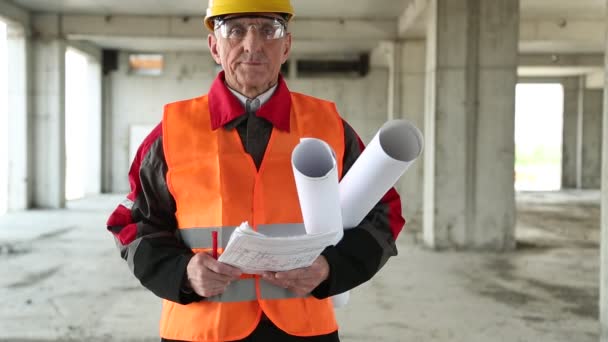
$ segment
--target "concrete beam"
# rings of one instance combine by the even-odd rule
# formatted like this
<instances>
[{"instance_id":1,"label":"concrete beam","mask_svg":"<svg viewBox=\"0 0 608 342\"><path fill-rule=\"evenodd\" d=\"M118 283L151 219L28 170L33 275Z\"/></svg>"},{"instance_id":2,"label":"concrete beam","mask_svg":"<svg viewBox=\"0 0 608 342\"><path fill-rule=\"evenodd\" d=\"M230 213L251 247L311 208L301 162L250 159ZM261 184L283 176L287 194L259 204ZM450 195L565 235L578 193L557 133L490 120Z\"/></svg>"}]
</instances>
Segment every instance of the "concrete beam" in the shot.
<instances>
[{"instance_id":1,"label":"concrete beam","mask_svg":"<svg viewBox=\"0 0 608 342\"><path fill-rule=\"evenodd\" d=\"M199 38L162 38L127 36L103 36L81 35L69 35L69 44L71 45L76 41L87 41L92 43L99 47L128 51L152 52L183 51L208 51L207 43L206 39ZM294 39L292 45L291 56L306 57L316 57L321 56L331 58L350 57L358 55L360 53L372 51L377 46L378 42L373 40L365 40L359 41L353 40L343 41L325 41Z\"/></svg>"},{"instance_id":2,"label":"concrete beam","mask_svg":"<svg viewBox=\"0 0 608 342\"><path fill-rule=\"evenodd\" d=\"M0 1L0 18L2 18L17 22L27 27L30 25L31 18L30 17L30 13L26 10L7 1Z\"/></svg>"},{"instance_id":3,"label":"concrete beam","mask_svg":"<svg viewBox=\"0 0 608 342\"><path fill-rule=\"evenodd\" d=\"M518 65L521 67L603 67L604 63L604 58L603 54L519 54L519 61Z\"/></svg>"},{"instance_id":4,"label":"concrete beam","mask_svg":"<svg viewBox=\"0 0 608 342\"><path fill-rule=\"evenodd\" d=\"M424 37L426 33L426 25L424 25L426 20L426 13L429 0L413 0L409 2L404 11L398 18L398 33L399 37L406 37L410 38L417 37L417 38Z\"/></svg>"},{"instance_id":5,"label":"concrete beam","mask_svg":"<svg viewBox=\"0 0 608 342\"><path fill-rule=\"evenodd\" d=\"M600 46L604 46L605 30L605 24L603 19L574 19L562 18L557 20L537 19L525 19L521 21L520 28L520 41L579 41L596 43Z\"/></svg>"},{"instance_id":6,"label":"concrete beam","mask_svg":"<svg viewBox=\"0 0 608 342\"><path fill-rule=\"evenodd\" d=\"M166 38L199 38L207 36L207 31L200 20L187 17L157 16L133 16L129 15L107 16L85 15L63 15L61 21L62 33L68 38L72 36L116 36ZM347 40L391 40L397 38L396 21L392 20L362 19L319 19L297 18L290 26L290 31L299 39L314 39L320 41Z\"/></svg>"},{"instance_id":7,"label":"concrete beam","mask_svg":"<svg viewBox=\"0 0 608 342\"><path fill-rule=\"evenodd\" d=\"M101 62L102 58L102 51L99 47L87 42L77 41L68 41L67 45L84 53L97 62Z\"/></svg>"},{"instance_id":8,"label":"concrete beam","mask_svg":"<svg viewBox=\"0 0 608 342\"><path fill-rule=\"evenodd\" d=\"M604 86L604 71L602 70L603 71L598 71L590 74L586 76L586 88L591 89L602 89Z\"/></svg>"},{"instance_id":9,"label":"concrete beam","mask_svg":"<svg viewBox=\"0 0 608 342\"><path fill-rule=\"evenodd\" d=\"M546 19L522 19L520 23L520 41L524 43L529 42L541 41L548 42L584 42L603 47L605 34L604 21L601 19L579 19L561 18L556 20ZM418 27L425 28L424 23L426 20L426 11L428 7L428 0L412 0L400 16L397 24L399 38L408 37L412 34L412 30L419 31ZM420 37L424 37L426 34L423 29Z\"/></svg>"},{"instance_id":10,"label":"concrete beam","mask_svg":"<svg viewBox=\"0 0 608 342\"><path fill-rule=\"evenodd\" d=\"M553 76L549 77L543 76L536 77L526 76L520 76L517 81L518 85L520 83L530 84L530 83L534 84L541 83L561 83L563 79L562 77Z\"/></svg>"}]
</instances>

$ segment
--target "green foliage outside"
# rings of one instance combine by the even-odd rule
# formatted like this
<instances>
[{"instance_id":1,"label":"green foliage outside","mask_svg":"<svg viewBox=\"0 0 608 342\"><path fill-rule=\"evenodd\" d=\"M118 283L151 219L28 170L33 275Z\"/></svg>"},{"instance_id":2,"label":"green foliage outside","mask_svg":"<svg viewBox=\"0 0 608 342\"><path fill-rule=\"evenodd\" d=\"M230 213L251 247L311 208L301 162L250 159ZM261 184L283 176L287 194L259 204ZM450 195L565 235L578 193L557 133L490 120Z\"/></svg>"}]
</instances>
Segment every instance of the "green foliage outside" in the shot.
<instances>
[{"instance_id":1,"label":"green foliage outside","mask_svg":"<svg viewBox=\"0 0 608 342\"><path fill-rule=\"evenodd\" d=\"M522 167L543 165L547 166L552 165L560 166L561 162L561 154L560 147L556 146L538 145L533 148L518 148L516 145L516 167L520 165Z\"/></svg>"}]
</instances>

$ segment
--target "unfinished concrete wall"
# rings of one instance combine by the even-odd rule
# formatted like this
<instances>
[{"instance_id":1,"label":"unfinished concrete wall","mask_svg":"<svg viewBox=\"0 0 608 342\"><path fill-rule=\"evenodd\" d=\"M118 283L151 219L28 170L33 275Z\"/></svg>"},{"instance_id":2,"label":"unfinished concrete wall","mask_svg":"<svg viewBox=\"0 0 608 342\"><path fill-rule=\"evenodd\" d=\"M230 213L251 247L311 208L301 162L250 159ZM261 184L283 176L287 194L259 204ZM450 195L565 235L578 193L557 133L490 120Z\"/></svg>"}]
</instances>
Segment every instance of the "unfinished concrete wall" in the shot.
<instances>
[{"instance_id":1,"label":"unfinished concrete wall","mask_svg":"<svg viewBox=\"0 0 608 342\"><path fill-rule=\"evenodd\" d=\"M112 87L110 96L112 131L110 149L112 156L112 192L125 192L129 190L127 174L130 166L129 153L130 128L135 125L144 126L157 124L162 120L163 106L168 103L199 96L207 92L214 77L214 63L208 53L201 52L197 53L165 53L165 69L163 75L158 77L131 75L128 66L128 53L119 54L119 69L111 74L110 79Z\"/></svg>"},{"instance_id":2,"label":"unfinished concrete wall","mask_svg":"<svg viewBox=\"0 0 608 342\"><path fill-rule=\"evenodd\" d=\"M603 90L599 89L586 89L583 93L583 125L582 148L582 188L587 189L599 189L601 186L601 158L602 126Z\"/></svg>"},{"instance_id":3,"label":"unfinished concrete wall","mask_svg":"<svg viewBox=\"0 0 608 342\"><path fill-rule=\"evenodd\" d=\"M119 69L106 78L106 86L112 86L106 93L104 103L110 107L110 145L105 147L111 152L111 174L104 178L112 184L110 190L114 192L125 192L129 190L127 174L130 166L129 154L131 126L153 126L159 123L162 118L163 107L166 103L199 96L207 92L218 70L207 52L176 53L165 53L165 72L161 77L139 76L131 74L128 69L128 53L121 53L119 57ZM365 78L343 77L326 77L287 79L288 86L293 90L336 102L339 111L360 135L364 142L369 142L380 126L386 121L387 105L387 86L388 78L387 71L382 69L374 69Z\"/></svg>"},{"instance_id":4,"label":"unfinished concrete wall","mask_svg":"<svg viewBox=\"0 0 608 342\"><path fill-rule=\"evenodd\" d=\"M344 77L336 76L330 77L300 78L293 80L287 80L288 85L292 91L296 91L335 102L341 115L357 132L365 144L369 143L379 129L387 120L387 93L388 71L384 69L374 69L365 77Z\"/></svg>"}]
</instances>

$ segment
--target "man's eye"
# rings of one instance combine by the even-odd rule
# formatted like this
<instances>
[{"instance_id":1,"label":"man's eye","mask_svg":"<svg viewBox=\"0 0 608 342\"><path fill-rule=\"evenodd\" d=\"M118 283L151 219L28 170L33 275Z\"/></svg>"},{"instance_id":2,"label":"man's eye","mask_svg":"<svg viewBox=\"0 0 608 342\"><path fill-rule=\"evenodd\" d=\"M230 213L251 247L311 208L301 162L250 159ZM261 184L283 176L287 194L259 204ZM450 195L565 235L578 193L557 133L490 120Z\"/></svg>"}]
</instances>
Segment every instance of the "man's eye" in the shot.
<instances>
[{"instance_id":1,"label":"man's eye","mask_svg":"<svg viewBox=\"0 0 608 342\"><path fill-rule=\"evenodd\" d=\"M265 36L273 36L275 31L274 27L271 25L265 25L261 27L260 32Z\"/></svg>"},{"instance_id":2,"label":"man's eye","mask_svg":"<svg viewBox=\"0 0 608 342\"><path fill-rule=\"evenodd\" d=\"M233 26L235 27L231 27L229 31L229 36L232 37L240 37L244 36L245 31L244 27L240 26Z\"/></svg>"}]
</instances>

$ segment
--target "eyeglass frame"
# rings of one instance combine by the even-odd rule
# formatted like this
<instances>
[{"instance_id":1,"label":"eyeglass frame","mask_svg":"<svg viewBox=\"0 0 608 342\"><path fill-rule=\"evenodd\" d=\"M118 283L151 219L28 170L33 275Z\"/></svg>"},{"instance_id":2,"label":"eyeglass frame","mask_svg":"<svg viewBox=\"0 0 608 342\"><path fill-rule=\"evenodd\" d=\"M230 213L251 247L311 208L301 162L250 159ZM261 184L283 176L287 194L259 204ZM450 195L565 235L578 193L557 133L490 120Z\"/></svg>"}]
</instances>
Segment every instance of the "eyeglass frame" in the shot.
<instances>
[{"instance_id":1,"label":"eyeglass frame","mask_svg":"<svg viewBox=\"0 0 608 342\"><path fill-rule=\"evenodd\" d=\"M268 19L273 21L281 25L283 33L280 37L272 38L263 38L267 41L272 41L277 40L283 38L288 34L287 29L288 29L287 22L284 18L280 18L262 15L242 15L228 18L224 17L218 17L214 18L214 31L220 31L221 36L226 39L238 40L242 40L246 37L240 38L231 38L225 35L222 31L222 26L227 22L238 19L245 18L251 18L255 19L257 18ZM247 27L247 31L248 33L251 26L256 26L256 32L258 29L258 24L248 24Z\"/></svg>"}]
</instances>

